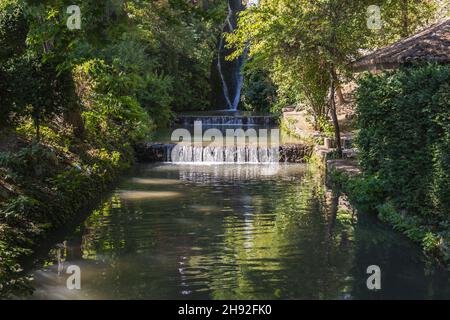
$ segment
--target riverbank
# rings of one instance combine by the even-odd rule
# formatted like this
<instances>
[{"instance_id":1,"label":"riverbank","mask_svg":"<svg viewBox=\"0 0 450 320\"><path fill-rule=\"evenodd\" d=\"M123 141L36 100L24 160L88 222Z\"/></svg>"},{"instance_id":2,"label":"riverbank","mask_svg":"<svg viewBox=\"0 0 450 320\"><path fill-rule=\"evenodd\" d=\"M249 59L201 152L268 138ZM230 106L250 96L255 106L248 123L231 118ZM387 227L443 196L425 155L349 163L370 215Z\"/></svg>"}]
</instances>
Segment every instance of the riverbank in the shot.
<instances>
[{"instance_id":1,"label":"riverbank","mask_svg":"<svg viewBox=\"0 0 450 320\"><path fill-rule=\"evenodd\" d=\"M375 214L379 220L401 233L418 245L419 245L425 255L436 261L439 264L450 270L450 238L448 232L444 225L440 228L434 225L430 225L421 220L416 215L409 215L405 212L399 212L395 207L393 203L387 199L383 202L379 200L383 197L383 191L376 177L364 176L356 161L342 160L327 160L327 181L330 186L337 189L346 194L352 204L357 208L366 212L371 212Z\"/></svg>"},{"instance_id":2,"label":"riverbank","mask_svg":"<svg viewBox=\"0 0 450 320\"><path fill-rule=\"evenodd\" d=\"M447 223L432 224L404 210L398 210L395 205L386 194L378 178L364 174L359 164L358 151L355 147L354 140L356 136L355 132L345 132L341 134L342 146L349 148L343 150L344 159L334 159L335 150L327 137L318 132L314 132L311 127L307 127L304 114L291 111L284 113L281 128L288 133L312 144L312 162L315 163L325 171L327 183L331 188L337 189L347 195L352 205L364 212L372 213L381 221L398 232L404 235L420 247L424 254L442 266L450 270L450 233Z\"/></svg>"},{"instance_id":3,"label":"riverbank","mask_svg":"<svg viewBox=\"0 0 450 320\"><path fill-rule=\"evenodd\" d=\"M41 141L37 143L24 130L10 131L2 133L0 155L0 298L6 298L13 295L30 293L29 280L25 275L23 268L24 261L31 255L36 247L56 230L72 220L81 210L94 200L114 182L124 170L130 167L134 160L133 148L127 143L121 143L100 147L75 139L71 135L57 134L51 128L44 128Z\"/></svg>"}]
</instances>

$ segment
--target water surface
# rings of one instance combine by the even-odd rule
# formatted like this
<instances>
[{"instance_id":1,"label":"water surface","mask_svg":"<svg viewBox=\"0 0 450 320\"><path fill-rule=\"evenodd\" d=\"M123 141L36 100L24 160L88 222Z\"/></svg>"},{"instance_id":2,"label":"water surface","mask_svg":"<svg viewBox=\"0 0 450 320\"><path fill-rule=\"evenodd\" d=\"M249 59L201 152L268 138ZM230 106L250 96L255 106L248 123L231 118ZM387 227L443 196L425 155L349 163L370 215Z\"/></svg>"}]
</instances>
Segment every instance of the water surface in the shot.
<instances>
[{"instance_id":1,"label":"water surface","mask_svg":"<svg viewBox=\"0 0 450 320\"><path fill-rule=\"evenodd\" d=\"M66 234L43 259L42 266L33 272L35 292L32 299L304 299L433 298L450 298L448 275L431 265L414 245L400 235L381 224L369 214L351 210L344 198L326 189L320 174L304 165L171 164L141 165L84 221L71 227L74 231ZM371 265L379 265L382 271L382 290L375 292L368 290L366 268ZM66 268L75 264L81 268L81 290L68 290Z\"/></svg>"}]
</instances>

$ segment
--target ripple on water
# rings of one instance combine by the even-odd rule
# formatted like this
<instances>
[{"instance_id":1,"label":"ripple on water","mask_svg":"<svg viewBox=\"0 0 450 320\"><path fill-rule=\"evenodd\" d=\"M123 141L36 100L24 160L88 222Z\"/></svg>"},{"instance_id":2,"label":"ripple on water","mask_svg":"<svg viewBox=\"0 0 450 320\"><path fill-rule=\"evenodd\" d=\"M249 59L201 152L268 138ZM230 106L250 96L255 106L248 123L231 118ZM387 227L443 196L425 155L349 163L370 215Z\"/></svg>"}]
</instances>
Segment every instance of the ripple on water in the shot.
<instances>
[{"instance_id":1,"label":"ripple on water","mask_svg":"<svg viewBox=\"0 0 450 320\"><path fill-rule=\"evenodd\" d=\"M427 274L424 258L415 246L374 220L367 214L352 215L340 200L334 205L332 193L326 191L320 176L303 165L222 165L159 164L138 167L131 177L123 182L111 196L81 224L72 228L77 231L67 234L61 262L64 268L71 264L80 264L83 278L83 291L68 292L58 271L57 256L54 249L45 258L47 267L34 270L36 293L32 298L127 299L213 298L218 299L278 299L405 298L449 297L448 274L438 271ZM379 264L386 280L380 293L369 292L365 286L367 265Z\"/></svg>"}]
</instances>

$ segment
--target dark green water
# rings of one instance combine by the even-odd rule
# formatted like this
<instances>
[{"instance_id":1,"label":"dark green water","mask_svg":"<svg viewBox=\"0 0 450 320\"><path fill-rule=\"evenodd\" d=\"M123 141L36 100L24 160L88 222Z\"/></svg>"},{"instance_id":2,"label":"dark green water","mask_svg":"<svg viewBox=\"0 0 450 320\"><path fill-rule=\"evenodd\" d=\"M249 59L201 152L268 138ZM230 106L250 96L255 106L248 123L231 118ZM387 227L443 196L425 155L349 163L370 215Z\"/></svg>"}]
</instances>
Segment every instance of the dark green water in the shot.
<instances>
[{"instance_id":1,"label":"dark green water","mask_svg":"<svg viewBox=\"0 0 450 320\"><path fill-rule=\"evenodd\" d=\"M31 298L73 299L332 299L401 298L450 298L448 275L429 264L419 250L406 239L382 225L369 214L355 213L346 204L345 200L324 188L320 174L302 165L182 165L160 164L139 167L84 221L63 237L66 241L60 244L43 257L44 265L33 272L35 292ZM65 269L70 265L78 265L81 270L81 290L67 290ZM378 265L381 269L381 290L374 292L367 289L366 281L369 276L366 272L368 265Z\"/></svg>"}]
</instances>

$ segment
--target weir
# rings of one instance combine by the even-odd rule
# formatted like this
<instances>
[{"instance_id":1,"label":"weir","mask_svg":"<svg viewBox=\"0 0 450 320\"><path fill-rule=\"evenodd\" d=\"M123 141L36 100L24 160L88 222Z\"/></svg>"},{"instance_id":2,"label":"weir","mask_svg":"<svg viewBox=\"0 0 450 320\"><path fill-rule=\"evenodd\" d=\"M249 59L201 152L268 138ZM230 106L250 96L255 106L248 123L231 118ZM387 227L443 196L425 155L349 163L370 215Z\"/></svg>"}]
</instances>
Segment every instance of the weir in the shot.
<instances>
[{"instance_id":1,"label":"weir","mask_svg":"<svg viewBox=\"0 0 450 320\"><path fill-rule=\"evenodd\" d=\"M220 112L212 112L208 114L182 115L176 119L176 125L164 142L143 144L137 147L136 151L138 159L143 162L204 163L267 163L290 162L298 163L303 162L312 155L311 147L301 143L287 144L281 144L279 129L273 116L261 115L253 115L243 112L232 115L224 115Z\"/></svg>"},{"instance_id":2,"label":"weir","mask_svg":"<svg viewBox=\"0 0 450 320\"><path fill-rule=\"evenodd\" d=\"M153 144L148 146L140 152L142 158L148 162L168 162L181 163L192 162L215 163L276 163L280 161L279 151L279 147L272 147L268 146L264 147L237 146L233 147L205 146L194 146L179 144Z\"/></svg>"},{"instance_id":3,"label":"weir","mask_svg":"<svg viewBox=\"0 0 450 320\"><path fill-rule=\"evenodd\" d=\"M277 147L272 147L268 146L264 147L238 146L234 147L200 146L195 146L179 145L171 143L164 143L154 144L150 143L141 145L136 148L136 153L137 157L140 162L162 162L185 163L189 162L194 163L234 163L238 164L247 163L303 163L312 155L312 151L311 147L301 144L288 144Z\"/></svg>"},{"instance_id":4,"label":"weir","mask_svg":"<svg viewBox=\"0 0 450 320\"><path fill-rule=\"evenodd\" d=\"M218 127L219 129L224 126L247 127L275 127L277 126L275 117L266 115L233 114L215 114L211 115L184 115L178 116L176 120L176 124L182 126L186 127L193 126L194 122L201 121L204 126Z\"/></svg>"}]
</instances>

